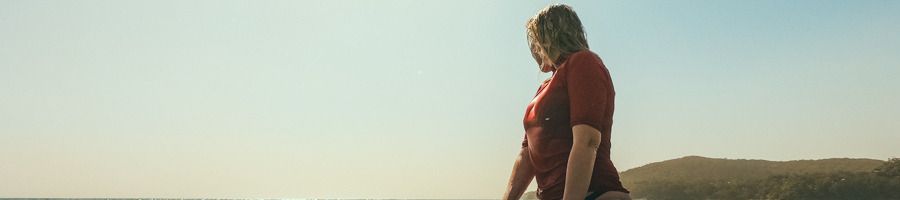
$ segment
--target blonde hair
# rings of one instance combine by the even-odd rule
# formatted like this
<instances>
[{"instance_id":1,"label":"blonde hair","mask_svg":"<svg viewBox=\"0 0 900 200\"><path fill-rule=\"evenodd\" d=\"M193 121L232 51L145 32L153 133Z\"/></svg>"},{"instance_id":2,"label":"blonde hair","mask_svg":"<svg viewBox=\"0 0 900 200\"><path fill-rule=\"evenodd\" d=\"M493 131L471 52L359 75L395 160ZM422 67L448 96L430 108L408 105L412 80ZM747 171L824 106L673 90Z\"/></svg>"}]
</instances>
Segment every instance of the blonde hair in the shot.
<instances>
[{"instance_id":1,"label":"blonde hair","mask_svg":"<svg viewBox=\"0 0 900 200\"><path fill-rule=\"evenodd\" d=\"M540 11L526 23L527 36L530 47L536 50L541 58L543 65L549 65L555 69L560 58L565 57L572 53L582 50L589 49L581 22L574 10L570 6L563 4L555 4L546 7ZM547 72L542 68L542 71Z\"/></svg>"}]
</instances>

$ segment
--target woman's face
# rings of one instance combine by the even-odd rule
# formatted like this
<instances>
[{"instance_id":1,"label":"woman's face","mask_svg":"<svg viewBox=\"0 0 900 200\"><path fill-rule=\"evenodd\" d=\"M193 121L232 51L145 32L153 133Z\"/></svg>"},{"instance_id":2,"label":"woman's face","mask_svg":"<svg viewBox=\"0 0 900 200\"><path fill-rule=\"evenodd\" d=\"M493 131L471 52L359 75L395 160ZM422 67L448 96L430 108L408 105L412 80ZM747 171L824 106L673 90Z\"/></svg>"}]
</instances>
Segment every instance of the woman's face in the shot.
<instances>
[{"instance_id":1,"label":"woman's face","mask_svg":"<svg viewBox=\"0 0 900 200\"><path fill-rule=\"evenodd\" d=\"M545 65L544 66L543 57L535 44L531 43L529 45L532 55L539 67L539 69L543 72L550 72L552 67L553 66Z\"/></svg>"}]
</instances>

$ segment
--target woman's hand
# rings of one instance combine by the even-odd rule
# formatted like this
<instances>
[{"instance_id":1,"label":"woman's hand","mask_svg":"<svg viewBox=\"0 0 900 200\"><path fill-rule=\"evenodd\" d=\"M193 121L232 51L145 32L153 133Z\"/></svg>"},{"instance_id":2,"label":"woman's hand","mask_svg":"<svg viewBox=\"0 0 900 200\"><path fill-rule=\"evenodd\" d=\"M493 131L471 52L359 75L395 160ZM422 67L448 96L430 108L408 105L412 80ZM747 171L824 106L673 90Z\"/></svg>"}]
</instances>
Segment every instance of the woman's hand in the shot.
<instances>
[{"instance_id":1,"label":"woman's hand","mask_svg":"<svg viewBox=\"0 0 900 200\"><path fill-rule=\"evenodd\" d=\"M573 145L569 157L567 167L563 200L580 200L584 199L589 187L597 151L601 142L601 138L600 131L590 126L583 124L573 125Z\"/></svg>"}]
</instances>

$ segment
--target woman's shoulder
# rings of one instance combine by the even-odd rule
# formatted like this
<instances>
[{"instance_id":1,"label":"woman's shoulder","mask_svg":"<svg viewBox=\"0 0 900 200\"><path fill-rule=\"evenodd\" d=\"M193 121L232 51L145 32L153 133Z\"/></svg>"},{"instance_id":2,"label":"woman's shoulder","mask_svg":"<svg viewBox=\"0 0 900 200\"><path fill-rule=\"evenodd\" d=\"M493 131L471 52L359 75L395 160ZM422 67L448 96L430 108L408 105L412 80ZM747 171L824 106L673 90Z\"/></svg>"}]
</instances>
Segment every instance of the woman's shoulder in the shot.
<instances>
[{"instance_id":1,"label":"woman's shoulder","mask_svg":"<svg viewBox=\"0 0 900 200\"><path fill-rule=\"evenodd\" d=\"M584 49L584 50L577 51L571 54L569 58L569 59L576 60L593 60L600 61L600 57L595 53L592 51L588 49Z\"/></svg>"},{"instance_id":2,"label":"woman's shoulder","mask_svg":"<svg viewBox=\"0 0 900 200\"><path fill-rule=\"evenodd\" d=\"M588 49L577 51L572 53L567 57L565 62L561 65L560 69L566 68L581 68L599 65L600 67L604 67L602 61L598 55ZM570 65L575 67L569 67ZM579 70L575 69L573 70Z\"/></svg>"}]
</instances>

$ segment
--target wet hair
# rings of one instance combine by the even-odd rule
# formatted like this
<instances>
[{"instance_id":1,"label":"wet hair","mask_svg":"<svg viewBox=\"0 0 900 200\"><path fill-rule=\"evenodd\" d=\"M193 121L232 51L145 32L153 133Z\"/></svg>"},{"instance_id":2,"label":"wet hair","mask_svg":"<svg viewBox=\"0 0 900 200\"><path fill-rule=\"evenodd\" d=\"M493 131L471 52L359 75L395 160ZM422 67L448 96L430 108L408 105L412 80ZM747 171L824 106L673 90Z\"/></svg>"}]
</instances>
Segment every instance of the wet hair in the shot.
<instances>
[{"instance_id":1,"label":"wet hair","mask_svg":"<svg viewBox=\"0 0 900 200\"><path fill-rule=\"evenodd\" d=\"M548 72L547 66L555 68L561 58L566 57L572 53L582 50L589 49L585 36L582 24L572 7L564 4L554 4L546 7L541 10L533 17L526 22L527 37L530 47L536 51L544 66L541 67L541 71Z\"/></svg>"}]
</instances>

